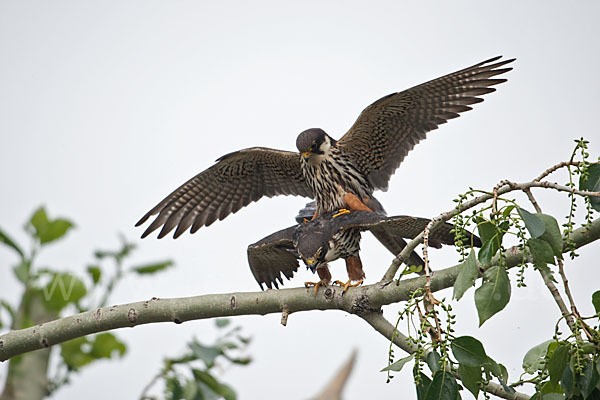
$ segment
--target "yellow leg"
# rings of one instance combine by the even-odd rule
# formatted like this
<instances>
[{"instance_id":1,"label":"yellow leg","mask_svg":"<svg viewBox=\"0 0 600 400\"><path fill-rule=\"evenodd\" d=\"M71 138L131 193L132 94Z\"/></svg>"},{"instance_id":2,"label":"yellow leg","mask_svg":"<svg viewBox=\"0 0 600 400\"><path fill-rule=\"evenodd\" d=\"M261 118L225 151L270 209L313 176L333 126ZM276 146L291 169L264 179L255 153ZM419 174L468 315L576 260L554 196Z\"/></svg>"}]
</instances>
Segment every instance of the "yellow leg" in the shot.
<instances>
[{"instance_id":1,"label":"yellow leg","mask_svg":"<svg viewBox=\"0 0 600 400\"><path fill-rule=\"evenodd\" d=\"M339 212L335 214L331 217L334 218L335 218L341 215L350 213L350 210L344 208L337 211Z\"/></svg>"},{"instance_id":2,"label":"yellow leg","mask_svg":"<svg viewBox=\"0 0 600 400\"><path fill-rule=\"evenodd\" d=\"M362 278L361 280L354 284L350 283L353 281L351 280L349 280L345 283L338 280L337 280L332 284L336 284L343 288L343 292L346 292L349 287L355 287L360 286L363 282Z\"/></svg>"}]
</instances>

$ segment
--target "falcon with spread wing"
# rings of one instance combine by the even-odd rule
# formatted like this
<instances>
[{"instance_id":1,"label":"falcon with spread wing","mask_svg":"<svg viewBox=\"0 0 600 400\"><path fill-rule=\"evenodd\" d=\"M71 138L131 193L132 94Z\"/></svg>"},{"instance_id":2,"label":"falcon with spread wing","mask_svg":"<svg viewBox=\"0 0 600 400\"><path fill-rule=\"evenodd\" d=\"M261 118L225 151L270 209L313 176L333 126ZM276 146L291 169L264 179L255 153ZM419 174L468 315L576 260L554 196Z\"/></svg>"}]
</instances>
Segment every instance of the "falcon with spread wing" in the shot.
<instances>
[{"instance_id":1,"label":"falcon with spread wing","mask_svg":"<svg viewBox=\"0 0 600 400\"><path fill-rule=\"evenodd\" d=\"M320 281L316 283L307 283L315 286L315 293L320 285L328 285L331 281L328 263L341 258L345 259L349 279L346 283L337 281L345 290L351 286L357 286L352 281L362 282L365 276L359 255L361 231L384 232L392 237L412 239L421 233L430 221L429 219L406 216L396 216L388 217L379 212L355 211L342 213L331 212L320 216L311 221L292 226L274 233L249 246L247 252L249 264L253 274L262 289L264 283L268 288L277 287L283 283L282 274L289 280L297 270L299 265L298 260L302 259L309 269L319 275ZM455 228L452 224L444 223L430 233L429 242L430 247L440 248L442 244L449 245L455 244ZM463 231L466 246L481 247L481 241L476 235ZM423 261L413 251L408 264L423 265ZM397 248L388 248L395 256L400 252Z\"/></svg>"},{"instance_id":2,"label":"falcon with spread wing","mask_svg":"<svg viewBox=\"0 0 600 400\"><path fill-rule=\"evenodd\" d=\"M342 208L353 210L373 211L368 205L375 189L386 190L391 176L409 151L432 130L463 112L471 110L471 105L483 101L481 96L495 91L494 86L507 81L496 77L511 70L507 65L515 59L504 60L496 57L403 91L385 96L364 109L348 132L339 140L333 139L321 129L313 128L300 133L296 142L299 153L259 147L249 148L228 154L218 159L216 164L192 178L169 195L140 219L136 226L141 225L154 215L158 214L141 236L145 237L160 227L158 237L162 238L175 228L174 237L178 237L190 228L191 233L222 219L264 196L293 195L315 198L318 215Z\"/></svg>"}]
</instances>

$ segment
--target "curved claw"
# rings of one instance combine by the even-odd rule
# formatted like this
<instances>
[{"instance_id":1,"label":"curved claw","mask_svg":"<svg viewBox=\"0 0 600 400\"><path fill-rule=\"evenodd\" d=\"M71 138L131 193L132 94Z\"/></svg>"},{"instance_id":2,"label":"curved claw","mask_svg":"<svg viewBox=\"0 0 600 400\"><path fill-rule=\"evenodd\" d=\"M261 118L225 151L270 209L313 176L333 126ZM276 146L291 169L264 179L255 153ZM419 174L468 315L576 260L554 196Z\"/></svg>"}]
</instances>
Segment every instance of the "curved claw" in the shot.
<instances>
[{"instance_id":1,"label":"curved claw","mask_svg":"<svg viewBox=\"0 0 600 400\"><path fill-rule=\"evenodd\" d=\"M347 209L343 208L339 210L338 213L335 214L331 217L334 218L335 218L341 215L350 213L351 211Z\"/></svg>"},{"instance_id":2,"label":"curved claw","mask_svg":"<svg viewBox=\"0 0 600 400\"><path fill-rule=\"evenodd\" d=\"M343 292L341 293L345 293L349 287L355 287L360 286L363 282L363 280L362 279L357 282L358 283L352 284L352 280L349 280L345 283L338 280L337 280L332 284L336 284L343 288Z\"/></svg>"},{"instance_id":3,"label":"curved claw","mask_svg":"<svg viewBox=\"0 0 600 400\"><path fill-rule=\"evenodd\" d=\"M306 282L304 283L306 288L309 288L310 286L314 286L314 294L316 297L318 290L318 288L321 286L327 286L327 282L323 280L322 280L318 282Z\"/></svg>"}]
</instances>

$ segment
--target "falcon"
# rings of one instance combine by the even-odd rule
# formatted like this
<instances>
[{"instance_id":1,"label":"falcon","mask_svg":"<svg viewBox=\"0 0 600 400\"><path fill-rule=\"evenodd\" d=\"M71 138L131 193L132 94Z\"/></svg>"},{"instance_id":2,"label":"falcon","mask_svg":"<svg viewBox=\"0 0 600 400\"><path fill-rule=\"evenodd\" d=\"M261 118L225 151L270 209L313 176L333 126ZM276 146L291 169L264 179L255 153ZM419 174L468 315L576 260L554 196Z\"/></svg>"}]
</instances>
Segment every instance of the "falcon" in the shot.
<instances>
[{"instance_id":1,"label":"falcon","mask_svg":"<svg viewBox=\"0 0 600 400\"><path fill-rule=\"evenodd\" d=\"M317 273L320 279L317 283L307 282L306 286L314 286L315 295L319 286L330 284L332 278L327 264L340 258L345 259L349 280L345 282L336 281L345 291L351 286L356 286L361 283L365 276L359 255L361 232L367 230L372 232L383 231L393 237L412 239L422 232L430 221L429 219L406 216L396 216L388 217L380 212L357 211L351 212L341 211L324 214L307 223L300 223L274 233L249 246L247 252L250 268L262 290L264 284L269 288L279 288L279 284L283 285L282 274L289 280L299 268L299 259L303 260L310 270ZM455 226L446 222L430 233L429 242L430 247L440 248L442 244L451 245L455 244ZM466 231L464 237L469 239L465 245L481 247L480 238ZM423 261L413 252L408 264L423 265ZM399 254L399 250L387 247L395 255Z\"/></svg>"},{"instance_id":2,"label":"falcon","mask_svg":"<svg viewBox=\"0 0 600 400\"><path fill-rule=\"evenodd\" d=\"M142 238L161 227L158 238L162 238L175 229L173 236L177 238L189 229L191 233L222 219L264 196L293 195L313 198L316 203L316 216L342 208L363 211L374 211L368 205L375 189L386 190L391 176L407 154L415 145L426 137L426 133L472 109L471 105L484 101L481 97L496 90L492 87L507 80L495 77L511 70L507 65L515 59L502 60L498 56L401 92L389 94L365 108L347 133L337 141L321 129L313 128L300 133L296 142L298 153L261 147L248 148L222 156L215 164L192 178L174 191L142 217L135 226L143 225L151 216L157 215L142 234Z\"/></svg>"}]
</instances>

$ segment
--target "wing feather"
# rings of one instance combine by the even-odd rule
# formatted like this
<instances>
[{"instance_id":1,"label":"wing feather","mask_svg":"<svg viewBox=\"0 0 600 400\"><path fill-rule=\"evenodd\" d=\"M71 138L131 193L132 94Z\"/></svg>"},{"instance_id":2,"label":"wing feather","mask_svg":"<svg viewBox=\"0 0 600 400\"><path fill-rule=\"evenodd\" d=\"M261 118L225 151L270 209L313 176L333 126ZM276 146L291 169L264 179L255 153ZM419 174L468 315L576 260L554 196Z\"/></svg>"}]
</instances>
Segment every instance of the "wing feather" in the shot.
<instances>
[{"instance_id":1,"label":"wing feather","mask_svg":"<svg viewBox=\"0 0 600 400\"><path fill-rule=\"evenodd\" d=\"M279 284L283 284L281 273L289 280L299 268L298 256L294 248L292 238L297 225L295 225L274 233L249 246L247 252L248 260L251 271L262 289L264 284L270 289L274 287L278 288Z\"/></svg>"},{"instance_id":2,"label":"wing feather","mask_svg":"<svg viewBox=\"0 0 600 400\"><path fill-rule=\"evenodd\" d=\"M203 226L208 226L217 220L221 220L245 206L265 196L290 195L313 197L313 193L302 175L300 155L296 153L259 147L255 147L228 154L218 159L214 165L189 180L166 197L139 220L136 226L143 224L152 216L158 214L142 235L142 239L162 226L158 237L162 238L175 229L174 237L178 237L191 227L191 234Z\"/></svg>"},{"instance_id":3,"label":"wing feather","mask_svg":"<svg viewBox=\"0 0 600 400\"><path fill-rule=\"evenodd\" d=\"M496 57L414 87L405 91L388 95L378 100L363 110L352 127L336 144L348 155L376 189L386 190L391 176L407 154L417 143L425 138L427 133L450 119L457 118L460 113L472 110L469 106L484 101L479 97L492 92L496 89L491 87L502 83L507 80L493 77L511 71L511 67L501 68L515 59L497 61L502 57Z\"/></svg>"}]
</instances>

